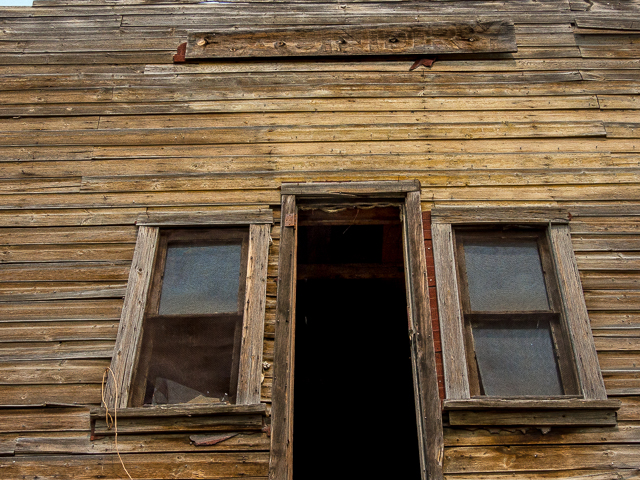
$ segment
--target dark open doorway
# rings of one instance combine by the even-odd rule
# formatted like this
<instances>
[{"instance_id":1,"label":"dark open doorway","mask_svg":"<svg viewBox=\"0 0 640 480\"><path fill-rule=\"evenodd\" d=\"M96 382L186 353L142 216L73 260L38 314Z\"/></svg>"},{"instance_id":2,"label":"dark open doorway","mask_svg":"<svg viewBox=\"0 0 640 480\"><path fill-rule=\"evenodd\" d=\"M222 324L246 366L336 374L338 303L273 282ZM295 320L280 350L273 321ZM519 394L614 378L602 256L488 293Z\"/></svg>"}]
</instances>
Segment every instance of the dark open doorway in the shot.
<instances>
[{"instance_id":1,"label":"dark open doorway","mask_svg":"<svg viewBox=\"0 0 640 480\"><path fill-rule=\"evenodd\" d=\"M331 477L346 478L357 476L371 479L394 478L401 472L405 478L420 479L419 447L417 433L403 260L402 227L398 208L389 207L366 210L348 209L333 213L316 210L300 212L298 235L298 271L295 338L293 468L294 478L308 480Z\"/></svg>"}]
</instances>

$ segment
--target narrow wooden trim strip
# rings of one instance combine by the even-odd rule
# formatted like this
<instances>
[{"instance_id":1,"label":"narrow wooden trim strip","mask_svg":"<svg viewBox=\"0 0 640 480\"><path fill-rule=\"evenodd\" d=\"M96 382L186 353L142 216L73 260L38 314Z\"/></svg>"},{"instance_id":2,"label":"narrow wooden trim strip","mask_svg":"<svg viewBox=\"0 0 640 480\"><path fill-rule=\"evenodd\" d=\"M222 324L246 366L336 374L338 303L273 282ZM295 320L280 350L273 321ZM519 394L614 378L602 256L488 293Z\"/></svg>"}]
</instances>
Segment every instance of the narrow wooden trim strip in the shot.
<instances>
[{"instance_id":1,"label":"narrow wooden trim strip","mask_svg":"<svg viewBox=\"0 0 640 480\"><path fill-rule=\"evenodd\" d=\"M273 224L273 211L270 209L260 209L258 210L222 210L214 212L185 212L181 213L169 212L153 212L141 214L137 217L136 224L140 226L189 226L212 225L236 225L259 224Z\"/></svg>"},{"instance_id":2,"label":"narrow wooden trim strip","mask_svg":"<svg viewBox=\"0 0 640 480\"><path fill-rule=\"evenodd\" d=\"M421 457L423 480L443 480L443 456L444 446L441 411L436 369L435 352L429 306L427 273L420 199L420 191L407 193L404 211L406 256L405 265L410 315L412 330L410 334L413 360L417 375L415 382L417 389L416 394L419 417L417 421L420 431Z\"/></svg>"},{"instance_id":3,"label":"narrow wooden trim strip","mask_svg":"<svg viewBox=\"0 0 640 480\"><path fill-rule=\"evenodd\" d=\"M248 405L231 405L227 404L213 405L157 405L152 408L144 407L131 407L118 409L117 414L119 418L159 417L184 416L182 415L194 416L229 415L266 414L266 404L260 403ZM91 408L90 413L91 418L105 418L105 408Z\"/></svg>"},{"instance_id":4,"label":"narrow wooden trim strip","mask_svg":"<svg viewBox=\"0 0 640 480\"><path fill-rule=\"evenodd\" d=\"M440 328L445 376L445 386L447 398L457 400L470 398L470 392L464 343L457 277L455 269L452 228L450 224L434 224L432 226L432 235L435 270L438 281L438 304L440 320Z\"/></svg>"},{"instance_id":5,"label":"narrow wooden trim strip","mask_svg":"<svg viewBox=\"0 0 640 480\"><path fill-rule=\"evenodd\" d=\"M568 225L551 225L549 229L549 239L554 259L566 322L571 340L578 369L578 375L585 399L599 399L603 400L607 398L604 382L601 374L587 309L583 293L579 274L570 237L570 230Z\"/></svg>"},{"instance_id":6,"label":"narrow wooden trim strip","mask_svg":"<svg viewBox=\"0 0 640 480\"><path fill-rule=\"evenodd\" d=\"M300 195L304 196L325 195L350 195L367 196L384 194L382 195L389 197L400 194L399 196L403 197L405 193L413 191L420 191L420 182L417 180L407 180L405 181L338 182L290 183L283 183L281 186L281 191L283 195Z\"/></svg>"},{"instance_id":7,"label":"narrow wooden trim strip","mask_svg":"<svg viewBox=\"0 0 640 480\"><path fill-rule=\"evenodd\" d=\"M260 396L265 312L266 306L266 293L268 258L270 235L270 226L265 224L260 225L252 224L250 228L247 271L246 276L246 292L242 336L241 356L239 366L236 404L255 404L260 403Z\"/></svg>"},{"instance_id":8,"label":"narrow wooden trim strip","mask_svg":"<svg viewBox=\"0 0 640 480\"><path fill-rule=\"evenodd\" d=\"M118 408L123 408L127 407L130 385L141 335L142 325L146 302L159 235L159 227L141 226L138 232L138 236L132 262L115 346L111 364L112 373L109 378L105 388L105 403L110 408L116 407L115 400L117 386Z\"/></svg>"},{"instance_id":9,"label":"narrow wooden trim strip","mask_svg":"<svg viewBox=\"0 0 640 480\"><path fill-rule=\"evenodd\" d=\"M616 399L606 400L594 400L578 398L572 398L542 399L538 400L534 399L505 399L476 398L464 400L445 400L443 404L445 410L475 410L494 409L498 408L503 409L571 409L576 410L583 409L598 410L596 409L613 410L618 410L621 406L621 401Z\"/></svg>"},{"instance_id":10,"label":"narrow wooden trim strip","mask_svg":"<svg viewBox=\"0 0 640 480\"><path fill-rule=\"evenodd\" d=\"M460 224L507 223L524 224L539 224L543 225L554 224L565 224L569 222L570 218L568 211L564 209L552 207L547 208L541 207L532 208L504 207L474 208L459 207L442 207L438 208L434 208L431 213L433 223Z\"/></svg>"},{"instance_id":11,"label":"narrow wooden trim strip","mask_svg":"<svg viewBox=\"0 0 640 480\"><path fill-rule=\"evenodd\" d=\"M297 238L297 226L288 227L281 226L276 316L274 355L274 377L272 391L272 426L271 449L269 478L277 480L292 480L293 416L293 369L295 314ZM282 195L282 203L281 218L285 218L289 215L296 215L296 197L292 195Z\"/></svg>"}]
</instances>

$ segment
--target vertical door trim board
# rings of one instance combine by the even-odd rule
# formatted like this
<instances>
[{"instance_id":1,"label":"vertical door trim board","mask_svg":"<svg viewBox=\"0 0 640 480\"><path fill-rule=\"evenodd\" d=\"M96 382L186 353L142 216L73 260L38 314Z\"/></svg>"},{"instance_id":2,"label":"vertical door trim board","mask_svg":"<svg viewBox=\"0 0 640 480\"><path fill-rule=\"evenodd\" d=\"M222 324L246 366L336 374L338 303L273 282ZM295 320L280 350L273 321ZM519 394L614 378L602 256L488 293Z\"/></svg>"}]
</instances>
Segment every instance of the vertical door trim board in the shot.
<instances>
[{"instance_id":1,"label":"vertical door trim board","mask_svg":"<svg viewBox=\"0 0 640 480\"><path fill-rule=\"evenodd\" d=\"M272 393L272 429L269 479L274 480L292 480L293 385L295 322L296 255L297 245L297 222L293 221L293 225L285 226L284 219L297 217L297 203L299 199L326 205L336 203L343 205L371 204L392 199L402 205L403 221L403 240L406 253L405 268L412 328L411 349L415 349L414 382L418 388L419 407L417 405L418 424L421 434L421 460L422 480L443 480L443 438L441 408L438 390L433 337L428 300L428 287L420 202L420 183L416 181L382 181L378 182L339 182L288 184L282 184L281 237L280 246L274 353L274 381Z\"/></svg>"}]
</instances>

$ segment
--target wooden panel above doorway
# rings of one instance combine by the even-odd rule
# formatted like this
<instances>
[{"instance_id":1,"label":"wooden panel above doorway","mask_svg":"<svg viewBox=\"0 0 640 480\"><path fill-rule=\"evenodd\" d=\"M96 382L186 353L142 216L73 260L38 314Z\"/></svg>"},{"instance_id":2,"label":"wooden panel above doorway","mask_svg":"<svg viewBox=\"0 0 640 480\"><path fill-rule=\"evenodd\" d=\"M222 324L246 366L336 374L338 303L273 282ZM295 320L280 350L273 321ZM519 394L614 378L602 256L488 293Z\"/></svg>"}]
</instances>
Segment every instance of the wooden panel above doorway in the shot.
<instances>
[{"instance_id":1,"label":"wooden panel above doorway","mask_svg":"<svg viewBox=\"0 0 640 480\"><path fill-rule=\"evenodd\" d=\"M329 26L317 27L310 26L289 28L264 28L195 33L189 34L185 59L320 56L369 55L434 55L438 54L516 52L515 29L512 21L456 22L438 22L416 25L390 24Z\"/></svg>"}]
</instances>

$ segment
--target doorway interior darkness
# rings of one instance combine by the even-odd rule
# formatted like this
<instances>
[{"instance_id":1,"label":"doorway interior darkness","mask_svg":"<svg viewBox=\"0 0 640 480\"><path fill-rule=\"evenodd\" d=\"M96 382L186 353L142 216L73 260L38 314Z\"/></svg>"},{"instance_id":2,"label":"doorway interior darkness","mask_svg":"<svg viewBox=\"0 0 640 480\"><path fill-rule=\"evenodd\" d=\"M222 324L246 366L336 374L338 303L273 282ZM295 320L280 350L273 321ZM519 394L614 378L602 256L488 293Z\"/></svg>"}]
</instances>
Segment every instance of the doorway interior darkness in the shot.
<instances>
[{"instance_id":1,"label":"doorway interior darkness","mask_svg":"<svg viewBox=\"0 0 640 480\"><path fill-rule=\"evenodd\" d=\"M333 214L316 210L299 210L295 339L293 465L294 478L309 480L331 477L350 478L357 476L373 479L394 478L400 472L407 478L420 479L420 460L407 310L400 211L396 206L363 210L349 207Z\"/></svg>"}]
</instances>

